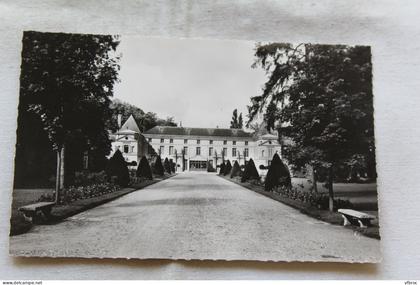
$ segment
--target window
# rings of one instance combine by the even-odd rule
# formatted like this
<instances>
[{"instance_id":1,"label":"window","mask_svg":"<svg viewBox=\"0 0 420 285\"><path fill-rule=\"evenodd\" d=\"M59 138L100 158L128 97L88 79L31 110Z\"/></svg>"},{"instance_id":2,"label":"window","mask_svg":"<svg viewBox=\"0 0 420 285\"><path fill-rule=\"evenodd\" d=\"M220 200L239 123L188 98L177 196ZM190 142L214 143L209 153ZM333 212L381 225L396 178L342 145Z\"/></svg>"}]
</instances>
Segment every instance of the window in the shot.
<instances>
[{"instance_id":1,"label":"window","mask_svg":"<svg viewBox=\"0 0 420 285\"><path fill-rule=\"evenodd\" d=\"M235 145L236 145L236 141L233 141L232 144Z\"/></svg>"},{"instance_id":2,"label":"window","mask_svg":"<svg viewBox=\"0 0 420 285\"><path fill-rule=\"evenodd\" d=\"M164 153L164 146L160 146L159 151L159 155L163 155Z\"/></svg>"},{"instance_id":3,"label":"window","mask_svg":"<svg viewBox=\"0 0 420 285\"><path fill-rule=\"evenodd\" d=\"M123 149L124 153L128 153L129 151L129 146L128 145L124 145Z\"/></svg>"},{"instance_id":4,"label":"window","mask_svg":"<svg viewBox=\"0 0 420 285\"><path fill-rule=\"evenodd\" d=\"M273 155L273 149L271 148L267 151L269 151L269 157L272 157Z\"/></svg>"},{"instance_id":5,"label":"window","mask_svg":"<svg viewBox=\"0 0 420 285\"><path fill-rule=\"evenodd\" d=\"M170 139L170 143L173 143L173 139Z\"/></svg>"},{"instance_id":6,"label":"window","mask_svg":"<svg viewBox=\"0 0 420 285\"><path fill-rule=\"evenodd\" d=\"M172 155L174 150L174 148L175 147L171 146L169 148L169 155Z\"/></svg>"},{"instance_id":7,"label":"window","mask_svg":"<svg viewBox=\"0 0 420 285\"><path fill-rule=\"evenodd\" d=\"M164 143L164 138L161 138L160 142L163 143Z\"/></svg>"},{"instance_id":8,"label":"window","mask_svg":"<svg viewBox=\"0 0 420 285\"><path fill-rule=\"evenodd\" d=\"M232 156L235 157L236 157L236 148L232 148Z\"/></svg>"},{"instance_id":9,"label":"window","mask_svg":"<svg viewBox=\"0 0 420 285\"><path fill-rule=\"evenodd\" d=\"M245 141L245 145L248 145L248 141Z\"/></svg>"},{"instance_id":10,"label":"window","mask_svg":"<svg viewBox=\"0 0 420 285\"><path fill-rule=\"evenodd\" d=\"M212 156L213 151L213 147L209 147L209 156Z\"/></svg>"},{"instance_id":11,"label":"window","mask_svg":"<svg viewBox=\"0 0 420 285\"><path fill-rule=\"evenodd\" d=\"M248 157L249 156L249 152L248 148L245 148L244 151L244 157Z\"/></svg>"},{"instance_id":12,"label":"window","mask_svg":"<svg viewBox=\"0 0 420 285\"><path fill-rule=\"evenodd\" d=\"M227 148L223 148L223 150L222 154L225 155L227 154Z\"/></svg>"},{"instance_id":13,"label":"window","mask_svg":"<svg viewBox=\"0 0 420 285\"><path fill-rule=\"evenodd\" d=\"M188 143L188 139L184 139L184 144L187 144Z\"/></svg>"},{"instance_id":14,"label":"window","mask_svg":"<svg viewBox=\"0 0 420 285\"><path fill-rule=\"evenodd\" d=\"M148 142L151 143L152 142L152 138L148 138Z\"/></svg>"},{"instance_id":15,"label":"window","mask_svg":"<svg viewBox=\"0 0 420 285\"><path fill-rule=\"evenodd\" d=\"M196 155L200 155L201 153L201 148L200 147L196 147Z\"/></svg>"},{"instance_id":16,"label":"window","mask_svg":"<svg viewBox=\"0 0 420 285\"><path fill-rule=\"evenodd\" d=\"M227 144L227 140L224 140L223 143L225 146Z\"/></svg>"},{"instance_id":17,"label":"window","mask_svg":"<svg viewBox=\"0 0 420 285\"><path fill-rule=\"evenodd\" d=\"M131 152L134 152L134 148L136 147L132 146L131 147Z\"/></svg>"},{"instance_id":18,"label":"window","mask_svg":"<svg viewBox=\"0 0 420 285\"><path fill-rule=\"evenodd\" d=\"M209 140L209 144L213 144L213 140Z\"/></svg>"},{"instance_id":19,"label":"window","mask_svg":"<svg viewBox=\"0 0 420 285\"><path fill-rule=\"evenodd\" d=\"M185 155L189 154L188 153L188 147L186 146L184 146L183 150Z\"/></svg>"},{"instance_id":20,"label":"window","mask_svg":"<svg viewBox=\"0 0 420 285\"><path fill-rule=\"evenodd\" d=\"M127 137L126 135L125 140L128 140L128 136Z\"/></svg>"},{"instance_id":21,"label":"window","mask_svg":"<svg viewBox=\"0 0 420 285\"><path fill-rule=\"evenodd\" d=\"M197 144L200 144L200 140L198 138L197 140Z\"/></svg>"},{"instance_id":22,"label":"window","mask_svg":"<svg viewBox=\"0 0 420 285\"><path fill-rule=\"evenodd\" d=\"M263 149L261 152L261 156L264 157L264 155L265 151Z\"/></svg>"}]
</instances>

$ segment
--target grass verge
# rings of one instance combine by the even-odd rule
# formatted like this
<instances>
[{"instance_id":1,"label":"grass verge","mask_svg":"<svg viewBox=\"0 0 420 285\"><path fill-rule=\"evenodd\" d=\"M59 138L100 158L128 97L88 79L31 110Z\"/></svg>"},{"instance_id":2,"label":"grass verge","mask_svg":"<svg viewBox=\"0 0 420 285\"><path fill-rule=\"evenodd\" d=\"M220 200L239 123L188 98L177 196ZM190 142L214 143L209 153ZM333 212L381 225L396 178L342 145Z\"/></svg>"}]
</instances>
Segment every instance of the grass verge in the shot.
<instances>
[{"instance_id":1,"label":"grass verge","mask_svg":"<svg viewBox=\"0 0 420 285\"><path fill-rule=\"evenodd\" d=\"M218 176L241 186L247 189L287 205L291 207L300 211L300 212L309 216L328 223L336 225L343 225L343 220L342 215L336 212L331 212L326 210L322 210L312 206L309 207L299 201L288 198L277 194L273 192L266 192L262 186L255 185L248 182L242 182L235 178L231 178L228 176L224 176L218 175ZM364 229L356 226L350 226L344 227L358 232L363 235L371 238L380 239L379 228L378 224L374 222L371 227L365 228Z\"/></svg>"}]
</instances>

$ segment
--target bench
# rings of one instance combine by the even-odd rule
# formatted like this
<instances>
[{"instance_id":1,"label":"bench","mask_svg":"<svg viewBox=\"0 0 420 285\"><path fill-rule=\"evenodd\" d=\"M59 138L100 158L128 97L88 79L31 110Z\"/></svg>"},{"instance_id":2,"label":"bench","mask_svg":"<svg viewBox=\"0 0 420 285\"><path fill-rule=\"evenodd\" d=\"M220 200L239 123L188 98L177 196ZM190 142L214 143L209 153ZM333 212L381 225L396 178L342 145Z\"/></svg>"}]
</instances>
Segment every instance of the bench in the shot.
<instances>
[{"instance_id":1,"label":"bench","mask_svg":"<svg viewBox=\"0 0 420 285\"><path fill-rule=\"evenodd\" d=\"M350 209L339 209L338 211L342 216L344 220L344 226L351 225L358 225L362 228L366 228L371 225L371 220L375 219L377 217L368 214Z\"/></svg>"},{"instance_id":2,"label":"bench","mask_svg":"<svg viewBox=\"0 0 420 285\"><path fill-rule=\"evenodd\" d=\"M36 203L20 207L18 210L23 213L25 220L32 222L47 221L50 216L51 211L52 207L56 204L53 202L39 202L37 203Z\"/></svg>"}]
</instances>

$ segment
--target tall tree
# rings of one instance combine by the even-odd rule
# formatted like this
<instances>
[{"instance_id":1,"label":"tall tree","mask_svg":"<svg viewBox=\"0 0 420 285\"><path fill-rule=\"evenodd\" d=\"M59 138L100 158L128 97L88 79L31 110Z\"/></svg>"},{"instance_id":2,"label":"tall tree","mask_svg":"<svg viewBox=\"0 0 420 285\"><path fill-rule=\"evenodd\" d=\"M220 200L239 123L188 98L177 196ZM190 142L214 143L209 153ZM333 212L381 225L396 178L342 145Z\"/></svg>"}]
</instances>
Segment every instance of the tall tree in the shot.
<instances>
[{"instance_id":1,"label":"tall tree","mask_svg":"<svg viewBox=\"0 0 420 285\"><path fill-rule=\"evenodd\" d=\"M361 165L374 176L375 172L375 165L373 121L373 104L371 62L371 53L369 47L356 46L308 45L301 44L296 45L272 43L256 46L256 60L253 66L263 68L270 77L264 86L262 94L251 98L252 105L248 107L250 122L262 111L268 130L275 129L279 130L279 136L287 136L291 138L293 143L284 148L284 155L294 168L299 169L309 164L317 170L328 172L327 187L329 191L329 207L332 212L334 205L334 197L333 184L335 172L338 168L344 166Z\"/></svg>"},{"instance_id":2,"label":"tall tree","mask_svg":"<svg viewBox=\"0 0 420 285\"><path fill-rule=\"evenodd\" d=\"M243 122L242 113L239 114L239 117L237 109L234 109L232 116L231 122L230 124L230 128L237 128L241 129L243 126Z\"/></svg>"},{"instance_id":3,"label":"tall tree","mask_svg":"<svg viewBox=\"0 0 420 285\"><path fill-rule=\"evenodd\" d=\"M56 192L58 200L59 189L64 186L64 165L65 147L67 143L77 140L82 140L85 145L90 144L104 156L110 152L110 143L104 122L109 118L109 106L114 84L117 80L119 58L115 53L119 40L113 36L52 33L24 32L23 39L19 115L21 121L25 121L25 117L34 115L38 118L43 129L50 141L52 149L56 152L57 160L56 185ZM18 143L23 143L18 136Z\"/></svg>"}]
</instances>

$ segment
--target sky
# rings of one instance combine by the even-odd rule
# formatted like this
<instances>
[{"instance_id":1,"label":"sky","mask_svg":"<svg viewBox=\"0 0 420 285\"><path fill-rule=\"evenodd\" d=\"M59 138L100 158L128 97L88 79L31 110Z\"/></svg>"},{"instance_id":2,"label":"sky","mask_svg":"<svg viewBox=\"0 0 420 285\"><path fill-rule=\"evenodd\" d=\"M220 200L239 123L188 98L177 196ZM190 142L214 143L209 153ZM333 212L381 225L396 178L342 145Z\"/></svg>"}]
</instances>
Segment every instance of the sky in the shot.
<instances>
[{"instance_id":1,"label":"sky","mask_svg":"<svg viewBox=\"0 0 420 285\"><path fill-rule=\"evenodd\" d=\"M233 110L237 108L238 112L242 112L245 122L247 113L246 106L250 104L250 97L260 94L267 77L261 68L253 69L255 42L194 39L151 38L128 36L122 36L117 50L122 56L120 63L121 69L119 73L120 82L115 85L114 97L134 105L146 112L154 112L161 118L174 117L175 122L181 122L184 127L212 127L229 128Z\"/></svg>"}]
</instances>

